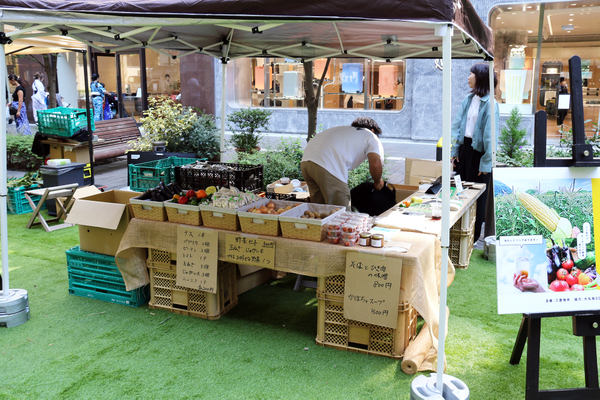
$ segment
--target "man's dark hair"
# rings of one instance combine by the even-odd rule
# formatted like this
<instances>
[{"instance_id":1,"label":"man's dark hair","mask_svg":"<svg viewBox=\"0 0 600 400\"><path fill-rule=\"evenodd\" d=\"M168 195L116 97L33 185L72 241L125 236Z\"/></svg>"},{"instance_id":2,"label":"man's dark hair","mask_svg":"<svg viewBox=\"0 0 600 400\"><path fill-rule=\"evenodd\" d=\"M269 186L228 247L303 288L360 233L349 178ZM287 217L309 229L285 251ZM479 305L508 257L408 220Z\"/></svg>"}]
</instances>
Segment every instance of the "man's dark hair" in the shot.
<instances>
[{"instance_id":1,"label":"man's dark hair","mask_svg":"<svg viewBox=\"0 0 600 400\"><path fill-rule=\"evenodd\" d=\"M475 83L475 87L473 88L472 92L480 97L484 97L485 95L489 94L490 89L489 76L489 65L486 63L478 63L471 66L470 72L474 74L476 79ZM494 71L494 87L496 87L498 83L497 77Z\"/></svg>"},{"instance_id":2,"label":"man's dark hair","mask_svg":"<svg viewBox=\"0 0 600 400\"><path fill-rule=\"evenodd\" d=\"M565 79L564 77L560 77L559 83L561 83L566 80Z\"/></svg>"},{"instance_id":3,"label":"man's dark hair","mask_svg":"<svg viewBox=\"0 0 600 400\"><path fill-rule=\"evenodd\" d=\"M382 133L381 129L376 122L372 118L366 117L359 117L353 121L351 125L352 127L361 128L365 128L371 130L378 136Z\"/></svg>"}]
</instances>

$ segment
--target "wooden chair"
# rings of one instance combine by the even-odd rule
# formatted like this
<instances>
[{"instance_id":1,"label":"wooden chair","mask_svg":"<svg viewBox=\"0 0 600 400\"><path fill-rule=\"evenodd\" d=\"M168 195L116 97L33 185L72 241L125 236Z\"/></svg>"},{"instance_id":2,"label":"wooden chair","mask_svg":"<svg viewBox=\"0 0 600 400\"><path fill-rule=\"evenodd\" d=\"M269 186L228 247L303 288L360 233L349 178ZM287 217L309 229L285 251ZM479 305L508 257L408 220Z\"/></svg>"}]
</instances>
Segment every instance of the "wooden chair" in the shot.
<instances>
[{"instance_id":1,"label":"wooden chair","mask_svg":"<svg viewBox=\"0 0 600 400\"><path fill-rule=\"evenodd\" d=\"M24 194L34 211L26 227L28 229L36 225L41 224L47 232L48 232L72 226L74 224L64 223L50 227L47 223L57 222L62 219L66 218L73 204L72 199L75 192L78 187L78 183L71 184L25 191ZM65 201L57 201L57 216L46 221L40 212L46 200L53 200L61 197L65 197ZM31 196L42 196L36 206ZM39 217L39 221L35 220Z\"/></svg>"}]
</instances>

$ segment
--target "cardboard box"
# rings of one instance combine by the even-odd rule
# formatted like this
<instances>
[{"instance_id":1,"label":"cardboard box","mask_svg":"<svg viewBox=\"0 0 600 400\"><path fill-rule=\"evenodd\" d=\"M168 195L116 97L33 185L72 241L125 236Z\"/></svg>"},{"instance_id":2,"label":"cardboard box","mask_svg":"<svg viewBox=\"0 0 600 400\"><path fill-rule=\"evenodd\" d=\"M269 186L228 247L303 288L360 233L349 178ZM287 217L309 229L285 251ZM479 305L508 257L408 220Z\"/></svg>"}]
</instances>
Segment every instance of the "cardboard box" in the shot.
<instances>
[{"instance_id":1,"label":"cardboard box","mask_svg":"<svg viewBox=\"0 0 600 400\"><path fill-rule=\"evenodd\" d=\"M88 164L90 162L89 151L89 146L70 146L66 144L50 144L50 159L69 159L73 162Z\"/></svg>"},{"instance_id":2,"label":"cardboard box","mask_svg":"<svg viewBox=\"0 0 600 400\"><path fill-rule=\"evenodd\" d=\"M282 186L276 187L277 184L281 184L280 180L278 180L268 185L267 186L267 191L270 192L285 194L293 193L294 187L292 183ZM304 199L310 196L309 191L306 182L301 182L300 188L304 191L302 192L294 192L296 199Z\"/></svg>"},{"instance_id":3,"label":"cardboard box","mask_svg":"<svg viewBox=\"0 0 600 400\"><path fill-rule=\"evenodd\" d=\"M115 255L132 215L129 205L130 198L138 196L139 192L114 190L81 198L76 201L65 222L79 225L80 246L81 250L113 256Z\"/></svg>"},{"instance_id":4,"label":"cardboard box","mask_svg":"<svg viewBox=\"0 0 600 400\"><path fill-rule=\"evenodd\" d=\"M394 188L396 191L396 198L395 196L396 203L398 203L409 198L416 192L419 190L419 186L407 185L403 185L397 184L387 183L388 186Z\"/></svg>"},{"instance_id":5,"label":"cardboard box","mask_svg":"<svg viewBox=\"0 0 600 400\"><path fill-rule=\"evenodd\" d=\"M405 163L405 174L404 185L418 185L422 183L430 183L442 175L442 162L440 161L426 160L422 159L406 158Z\"/></svg>"},{"instance_id":6,"label":"cardboard box","mask_svg":"<svg viewBox=\"0 0 600 400\"><path fill-rule=\"evenodd\" d=\"M247 265L238 265L237 277L237 294L239 295L265 283L273 278L273 274L274 270Z\"/></svg>"},{"instance_id":7,"label":"cardboard box","mask_svg":"<svg viewBox=\"0 0 600 400\"><path fill-rule=\"evenodd\" d=\"M84 186L86 187L81 187L77 188L72 198L70 203L74 203L75 200L78 199L101 193L100 189L99 189L94 186ZM63 205L66 198L67 197L60 197L56 199L55 199L57 210L58 208L58 203L59 201L63 203Z\"/></svg>"}]
</instances>

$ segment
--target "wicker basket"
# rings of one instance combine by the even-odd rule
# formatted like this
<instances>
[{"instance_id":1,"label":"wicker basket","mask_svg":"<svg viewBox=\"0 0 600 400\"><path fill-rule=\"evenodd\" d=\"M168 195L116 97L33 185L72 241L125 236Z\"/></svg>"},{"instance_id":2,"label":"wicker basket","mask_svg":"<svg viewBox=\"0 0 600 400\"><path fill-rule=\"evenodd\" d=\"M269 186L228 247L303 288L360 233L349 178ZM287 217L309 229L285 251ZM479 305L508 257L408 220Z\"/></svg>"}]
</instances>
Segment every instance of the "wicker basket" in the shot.
<instances>
[{"instance_id":1,"label":"wicker basket","mask_svg":"<svg viewBox=\"0 0 600 400\"><path fill-rule=\"evenodd\" d=\"M203 226L226 230L236 231L240 229L240 223L237 214L237 209L220 208L218 207L207 205L201 205L200 208L202 216Z\"/></svg>"},{"instance_id":2,"label":"wicker basket","mask_svg":"<svg viewBox=\"0 0 600 400\"><path fill-rule=\"evenodd\" d=\"M417 323L417 311L406 301L401 300L398 309L398 320L396 329L350 320L344 318L344 275L339 276L319 277L317 294L318 302L318 323L316 343L322 346L336 348L342 350L389 357L394 358L401 358L410 341L416 337Z\"/></svg>"},{"instance_id":3,"label":"wicker basket","mask_svg":"<svg viewBox=\"0 0 600 400\"><path fill-rule=\"evenodd\" d=\"M238 211L238 215L242 232L271 236L280 236L281 232L279 220L279 214L263 214L247 212L254 207L258 208L271 202L271 199L264 199L242 207ZM273 200L273 204L275 205L275 210L303 203L289 201Z\"/></svg>"},{"instance_id":4,"label":"wicker basket","mask_svg":"<svg viewBox=\"0 0 600 400\"><path fill-rule=\"evenodd\" d=\"M238 301L236 282L237 265L220 261L217 278L217 293L210 293L185 287L176 286L176 270L150 267L150 295L149 308L156 309L165 309L174 313L212 320L217 319L236 305Z\"/></svg>"},{"instance_id":5,"label":"wicker basket","mask_svg":"<svg viewBox=\"0 0 600 400\"><path fill-rule=\"evenodd\" d=\"M200 209L198 205L194 205L182 204L174 203L170 201L165 201L165 207L166 211L168 220L170 222L182 224L198 226L202 225L202 219Z\"/></svg>"},{"instance_id":6,"label":"wicker basket","mask_svg":"<svg viewBox=\"0 0 600 400\"><path fill-rule=\"evenodd\" d=\"M164 202L160 202L145 200L141 200L137 197L135 197L130 199L131 207L135 218L156 221L166 221L167 219L166 210L164 206Z\"/></svg>"},{"instance_id":7,"label":"wicker basket","mask_svg":"<svg viewBox=\"0 0 600 400\"><path fill-rule=\"evenodd\" d=\"M279 217L283 237L304 240L321 242L326 238L326 227L327 222L335 218L334 217L346 209L339 206L303 203L301 205L283 213ZM308 211L329 214L332 210L334 213L323 219L311 219L301 218L305 211Z\"/></svg>"}]
</instances>

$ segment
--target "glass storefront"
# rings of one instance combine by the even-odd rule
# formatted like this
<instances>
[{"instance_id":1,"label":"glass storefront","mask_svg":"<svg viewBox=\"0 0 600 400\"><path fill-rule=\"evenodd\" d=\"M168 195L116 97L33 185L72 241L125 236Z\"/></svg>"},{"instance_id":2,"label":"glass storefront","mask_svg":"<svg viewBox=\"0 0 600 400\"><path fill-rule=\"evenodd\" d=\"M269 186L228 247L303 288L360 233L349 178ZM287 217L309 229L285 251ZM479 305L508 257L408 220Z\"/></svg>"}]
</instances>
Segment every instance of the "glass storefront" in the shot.
<instances>
[{"instance_id":1,"label":"glass storefront","mask_svg":"<svg viewBox=\"0 0 600 400\"><path fill-rule=\"evenodd\" d=\"M500 79L496 97L500 104L502 113L509 113L512 108L518 107L523 114L531 114L544 109L548 116L548 138L561 138L561 131L569 130L571 126L571 112L558 110L560 82L565 81L569 85L569 58L577 54L582 60L584 115L587 133L595 130L600 117L600 28L598 22L600 15L600 2L559 2L542 4L536 3L501 5L492 10L490 19L495 38L495 57L494 67ZM538 50L538 34L541 39L541 45Z\"/></svg>"},{"instance_id":2,"label":"glass storefront","mask_svg":"<svg viewBox=\"0 0 600 400\"><path fill-rule=\"evenodd\" d=\"M405 74L406 70L404 61L384 62L360 59L340 59L332 58L324 78L320 105L320 109L355 109L399 111L403 108ZM227 98L232 107L266 107L299 108L305 107L304 101L305 89L304 64L283 58L251 58L236 60L228 64L228 75L233 83L228 86ZM314 84L316 85L323 74L326 64L325 58L313 61L313 70Z\"/></svg>"}]
</instances>

